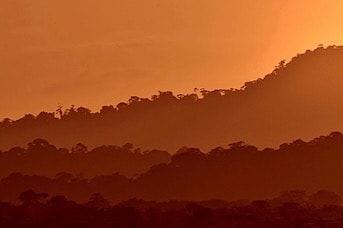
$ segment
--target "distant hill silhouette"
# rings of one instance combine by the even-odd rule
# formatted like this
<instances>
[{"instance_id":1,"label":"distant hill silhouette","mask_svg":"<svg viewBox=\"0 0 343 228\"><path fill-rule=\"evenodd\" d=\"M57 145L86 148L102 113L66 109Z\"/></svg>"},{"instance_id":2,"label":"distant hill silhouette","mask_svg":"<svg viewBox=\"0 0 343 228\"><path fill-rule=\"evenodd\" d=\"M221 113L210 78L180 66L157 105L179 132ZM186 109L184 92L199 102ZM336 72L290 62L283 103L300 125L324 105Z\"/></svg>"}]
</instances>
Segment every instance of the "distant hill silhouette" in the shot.
<instances>
[{"instance_id":1,"label":"distant hill silhouette","mask_svg":"<svg viewBox=\"0 0 343 228\"><path fill-rule=\"evenodd\" d=\"M272 198L282 191L287 191L299 189L311 193L325 188L343 196L343 134L334 131L331 135L318 137L308 142L296 140L291 143L281 144L279 149L268 149L260 150L253 146L241 142L230 144L227 148L217 147L205 154L196 148L182 148L163 163L157 164L159 157L165 157L164 152L155 152L155 159L150 159L150 163L141 161L149 161L150 154L125 155L120 157L115 154L127 154L124 150L119 148L109 151L104 148L84 154L64 154L50 145L44 148L31 145L25 152L19 153L8 152L0 157L0 167L6 166L6 163L13 164L13 173L3 178L0 182L0 201L15 201L20 193L28 189L32 189L38 192L44 192L50 195L63 195L70 199L80 202L86 202L91 194L99 193L113 203L132 198L161 201L176 200L234 200L245 199L250 200ZM136 169L142 172L138 175L129 178L117 172L119 163L129 166L137 165ZM76 174L71 174L58 169L63 169L63 163L67 163L65 167L66 171L84 170L88 177ZM55 177L40 175L45 172L50 173L54 170L60 170ZM300 190L291 194L293 198L299 199L304 195ZM47 153L40 159L34 155ZM156 164L146 171L147 164ZM283 203L285 195L277 201ZM90 176L96 172L100 173L94 177ZM103 162L107 158L110 162ZM68 165L68 159L72 164ZM36 171L39 175L34 175Z\"/></svg>"},{"instance_id":2,"label":"distant hill silhouette","mask_svg":"<svg viewBox=\"0 0 343 228\"><path fill-rule=\"evenodd\" d=\"M73 175L85 178L92 178L99 175L108 175L114 173L119 173L128 177L132 177L139 174L147 171L151 166L163 163L169 163L171 155L167 151L151 150L141 152L139 148L134 148L133 145L128 143L122 146L100 146L88 151L86 146L82 144L78 144L74 147L70 151L64 148L57 148L53 145L49 144L46 140L41 139L37 139L28 144L27 148L13 147L8 151L0 153L0 179L14 172L18 172L26 174L47 176L48 177L62 176L64 179Z\"/></svg>"},{"instance_id":3,"label":"distant hill silhouette","mask_svg":"<svg viewBox=\"0 0 343 228\"><path fill-rule=\"evenodd\" d=\"M343 82L343 47L337 46L331 46L326 48L320 47L312 51L308 51L295 57L288 63L281 61L274 71L263 78L247 83L239 90L229 89L209 91L200 90L201 96L194 94L174 96L171 92L161 92L150 99L132 96L127 103L121 103L116 106L104 106L99 113L92 113L87 109L83 107L64 110L60 107L57 114L42 112L38 116L28 115L16 121L5 119L0 123L0 149L7 150L14 146L23 146L28 142L38 138L43 138L57 146L70 148L80 142L87 144L91 149L100 145L121 145L130 142L144 150L155 148L173 152L183 146L192 146L207 150L216 146L242 140L258 147L274 147L285 141L289 141L295 138L301 138L305 140L337 130L343 132L343 98L342 94Z\"/></svg>"}]
</instances>

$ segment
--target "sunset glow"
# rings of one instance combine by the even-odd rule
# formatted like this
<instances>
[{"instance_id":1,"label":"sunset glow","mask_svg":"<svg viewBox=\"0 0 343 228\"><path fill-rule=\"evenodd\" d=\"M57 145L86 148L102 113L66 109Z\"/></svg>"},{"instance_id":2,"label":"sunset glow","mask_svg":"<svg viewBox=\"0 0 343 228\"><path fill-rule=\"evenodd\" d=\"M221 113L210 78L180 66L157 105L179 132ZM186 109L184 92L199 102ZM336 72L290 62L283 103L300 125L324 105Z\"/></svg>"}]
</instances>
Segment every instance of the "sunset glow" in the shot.
<instances>
[{"instance_id":1,"label":"sunset glow","mask_svg":"<svg viewBox=\"0 0 343 228\"><path fill-rule=\"evenodd\" d=\"M176 0L118 1L102 0L98 1L70 0L51 1L41 0L0 0L0 73L1 83L0 118L10 117L16 119L27 113L37 114L40 110L54 111L59 104L68 107L73 104L90 108L96 112L103 104L115 104L127 100L132 95L148 97L160 90L186 94L192 92L194 87L211 89L220 88L239 88L246 81L254 80L272 71L275 65L283 59L289 60L294 55L316 47L320 44L329 45L343 43L342 20L343 2L338 0L317 0L313 1L301 0L280 1L270 0L255 1L197 0Z\"/></svg>"},{"instance_id":2,"label":"sunset glow","mask_svg":"<svg viewBox=\"0 0 343 228\"><path fill-rule=\"evenodd\" d=\"M165 228L252 227L343 227L343 28L343 0L243 0L239 1L219 0L0 0L0 227L161 227Z\"/></svg>"}]
</instances>

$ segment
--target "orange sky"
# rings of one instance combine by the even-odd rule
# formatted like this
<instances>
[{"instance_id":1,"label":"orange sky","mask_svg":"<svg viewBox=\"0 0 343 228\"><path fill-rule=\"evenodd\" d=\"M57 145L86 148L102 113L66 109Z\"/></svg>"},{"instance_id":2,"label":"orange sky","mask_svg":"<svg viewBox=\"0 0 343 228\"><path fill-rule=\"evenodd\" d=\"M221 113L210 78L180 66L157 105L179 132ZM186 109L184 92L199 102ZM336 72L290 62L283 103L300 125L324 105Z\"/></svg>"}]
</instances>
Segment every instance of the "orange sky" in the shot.
<instances>
[{"instance_id":1,"label":"orange sky","mask_svg":"<svg viewBox=\"0 0 343 228\"><path fill-rule=\"evenodd\" d=\"M161 90L172 90L176 93L189 93L196 87L209 89L239 87L246 81L253 80L268 73L283 59L288 59L305 50L315 48L319 44L329 45L334 44L339 45L343 43L343 0L289 0L285 1L269 0L244 0L240 1L218 0L51 0L0 0L0 77L1 81L0 118L8 117L17 118L28 112L36 114L41 110L54 111L60 103L66 108L72 104L89 107L96 112L104 104L116 104L121 101L126 101L132 95L147 97Z\"/></svg>"}]
</instances>

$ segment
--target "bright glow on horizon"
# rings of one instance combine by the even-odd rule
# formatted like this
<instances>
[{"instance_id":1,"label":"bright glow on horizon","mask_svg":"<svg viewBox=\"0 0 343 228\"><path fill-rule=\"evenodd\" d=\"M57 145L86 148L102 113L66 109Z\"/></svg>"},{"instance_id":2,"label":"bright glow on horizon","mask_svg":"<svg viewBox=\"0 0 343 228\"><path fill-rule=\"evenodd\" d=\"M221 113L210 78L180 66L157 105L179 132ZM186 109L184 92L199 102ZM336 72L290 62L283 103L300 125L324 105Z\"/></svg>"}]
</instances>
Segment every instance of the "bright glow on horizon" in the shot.
<instances>
[{"instance_id":1,"label":"bright glow on horizon","mask_svg":"<svg viewBox=\"0 0 343 228\"><path fill-rule=\"evenodd\" d=\"M27 113L37 113L43 110L54 111L58 104L63 104L66 109L72 104L97 110L103 105L126 101L132 94L147 98L161 90L170 90L179 93L191 93L195 87L209 89L239 87L246 81L257 79L272 71L281 59L289 59L307 49L315 49L318 44L331 45L339 45L343 43L343 34L341 29L343 2L338 0L322 1L291 0L284 2L272 0L252 1L200 0L174 1L170 0L126 1L117 1L103 0L97 1L65 0L55 1L35 0L0 0L0 77L1 81L0 118L9 117L15 119Z\"/></svg>"}]
</instances>

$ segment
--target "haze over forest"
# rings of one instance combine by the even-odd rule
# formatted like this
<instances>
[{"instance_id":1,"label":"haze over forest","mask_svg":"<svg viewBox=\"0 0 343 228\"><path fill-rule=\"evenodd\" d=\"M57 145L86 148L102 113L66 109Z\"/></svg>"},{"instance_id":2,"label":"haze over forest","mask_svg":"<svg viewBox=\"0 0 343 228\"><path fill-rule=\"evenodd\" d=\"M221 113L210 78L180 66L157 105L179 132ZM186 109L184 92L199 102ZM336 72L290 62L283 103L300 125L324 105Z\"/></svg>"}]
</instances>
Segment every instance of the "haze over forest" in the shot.
<instances>
[{"instance_id":1,"label":"haze over forest","mask_svg":"<svg viewBox=\"0 0 343 228\"><path fill-rule=\"evenodd\" d=\"M220 0L48 0L0 0L0 227L195 227L199 228L220 227L343 227L343 49L342 42L343 0L236 1Z\"/></svg>"},{"instance_id":2,"label":"haze over forest","mask_svg":"<svg viewBox=\"0 0 343 228\"><path fill-rule=\"evenodd\" d=\"M0 171L1 185L0 199L15 202L18 195L29 188L52 195L63 195L70 199L84 203L92 193L99 193L112 203L116 203L133 198L148 200L167 201L171 199L196 201L216 199L233 201L238 200L270 199L283 191L300 191L312 192L327 189L343 196L343 186L340 181L343 174L341 170L342 162L343 139L341 118L343 114L341 90L343 82L343 46L330 46L325 48L320 46L314 50L309 50L296 56L289 62L281 61L274 71L263 78L248 82L240 89L224 89L209 91L202 89L192 94L174 96L170 91L161 92L149 98L130 97L130 101L103 107L100 112L93 112L83 107L59 108L56 113L42 112L36 116L29 114L18 120L5 119L0 124L0 135L3 151L0 155Z\"/></svg>"},{"instance_id":3,"label":"haze over forest","mask_svg":"<svg viewBox=\"0 0 343 228\"><path fill-rule=\"evenodd\" d=\"M144 0L116 1L110 0L86 1L81 0L0 0L0 76L1 80L0 119L7 117L17 119L27 113L38 114L41 110L54 111L60 103L66 108L73 104L88 107L94 111L99 111L101 106L127 100L131 95L147 97L160 90L165 91L170 90L177 94L190 92L196 87L212 90L218 88L239 88L246 81L253 80L266 74L282 59L290 60L294 55L321 44L327 45L343 43L343 35L341 27L343 2L339 0L322 1L292 0L285 1L265 0L256 1L246 0L235 1L221 0Z\"/></svg>"},{"instance_id":4,"label":"haze over forest","mask_svg":"<svg viewBox=\"0 0 343 228\"><path fill-rule=\"evenodd\" d=\"M84 145L79 145L71 151L55 147L44 140L38 139L28 144L27 149L16 147L0 154L0 200L15 202L19 194L28 189L32 189L52 195L63 195L70 199L84 203L92 193L99 193L112 203L116 203L133 198L158 201L179 200L192 201L211 200L227 200L231 201L240 200L269 199L276 197L279 192L299 190L311 193L324 189L332 191L343 196L342 172L343 158L343 134L338 132L333 132L329 135L318 137L308 142L300 140L282 144L278 150L270 149L259 150L254 146L245 144L241 142L234 143L225 147L216 147L209 151L203 152L197 148L182 147L177 153L172 155L164 151L157 150L142 152L129 145L125 145L121 147L111 146L103 146L88 152Z\"/></svg>"},{"instance_id":5,"label":"haze over forest","mask_svg":"<svg viewBox=\"0 0 343 228\"><path fill-rule=\"evenodd\" d=\"M184 146L197 147L205 150L209 150L217 146L223 146L233 142L243 141L261 148L270 147L276 147L280 144L300 138L306 140L335 131L343 131L343 124L341 120L343 113L341 90L343 86L343 48L339 46L330 46L326 48L320 47L297 55L288 62L283 61L269 74L262 79L248 82L240 89L221 89L210 91L202 89L192 94L176 95L169 91L164 91L149 98L131 97L128 102L123 102L116 105L103 106L100 112L93 113L89 109L82 107L61 108L55 113L49 113L43 112L36 116L29 114L15 121L8 119L3 120L0 124L0 148L5 151L14 146L23 146L37 138L42 138L59 147L71 148L78 143L83 143L92 148L103 145L123 145L130 142L142 150L153 149L166 150L173 153Z\"/></svg>"}]
</instances>

